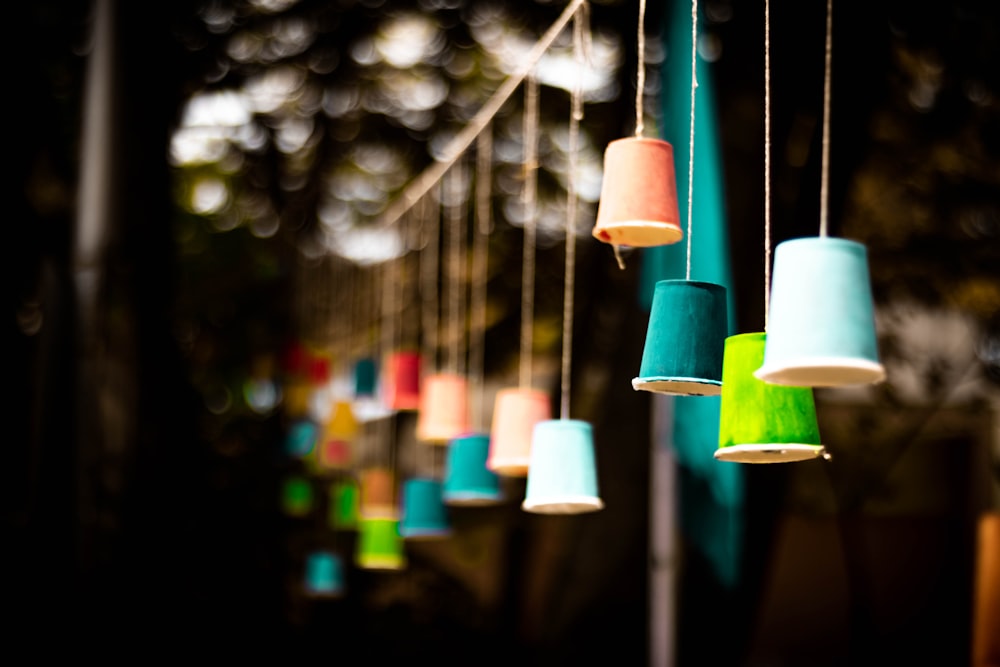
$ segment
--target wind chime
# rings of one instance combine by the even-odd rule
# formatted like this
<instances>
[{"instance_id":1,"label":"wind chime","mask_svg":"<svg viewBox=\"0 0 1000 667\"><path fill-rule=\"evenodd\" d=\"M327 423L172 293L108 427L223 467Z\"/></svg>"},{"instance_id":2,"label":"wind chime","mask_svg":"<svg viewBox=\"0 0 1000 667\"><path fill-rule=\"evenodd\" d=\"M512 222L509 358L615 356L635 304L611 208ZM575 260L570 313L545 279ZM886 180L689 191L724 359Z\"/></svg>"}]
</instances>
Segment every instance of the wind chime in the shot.
<instances>
[{"instance_id":1,"label":"wind chime","mask_svg":"<svg viewBox=\"0 0 1000 667\"><path fill-rule=\"evenodd\" d=\"M576 174L578 155L579 123L583 116L582 92L580 82L584 65L583 52L584 27L583 22L584 9L573 15L573 52L578 71L571 95L571 111L569 121L569 157L567 186L563 330L561 369L561 401L560 418L540 421L534 427L525 497L521 506L524 511L546 514L577 514L601 510L605 505L599 496L592 427L587 421L570 419L570 373L572 353L573 309L577 203Z\"/></svg>"},{"instance_id":2,"label":"wind chime","mask_svg":"<svg viewBox=\"0 0 1000 667\"><path fill-rule=\"evenodd\" d=\"M360 501L355 561L360 568L382 570L398 570L406 566L406 559L399 530L400 514L397 502L396 423L392 411L386 411L381 415L365 422L362 454L364 459L359 476ZM392 300L389 296L390 273L396 264L388 260L379 267L372 267L372 294L380 296L374 300L382 308L379 323L383 352L388 353L392 346Z\"/></svg>"},{"instance_id":3,"label":"wind chime","mask_svg":"<svg viewBox=\"0 0 1000 667\"><path fill-rule=\"evenodd\" d=\"M680 224L672 144L658 138L644 137L643 100L645 81L644 53L645 49L644 20L645 0L639 0L638 65L636 92L636 119L635 136L612 141L605 149L602 192L595 224L591 234L598 240L612 245L620 266L623 266L618 246L645 247L667 245L679 242L683 236Z\"/></svg>"},{"instance_id":4,"label":"wind chime","mask_svg":"<svg viewBox=\"0 0 1000 667\"><path fill-rule=\"evenodd\" d=\"M725 342L720 413L719 445L714 455L717 460L747 463L771 463L807 460L827 455L821 443L812 388L801 386L781 386L762 381L753 375L762 364L769 331L770 235L770 123L770 27L769 0L765 0L765 148L764 173L765 195L764 227L765 231L764 256L764 332L745 333L728 337Z\"/></svg>"},{"instance_id":5,"label":"wind chime","mask_svg":"<svg viewBox=\"0 0 1000 667\"><path fill-rule=\"evenodd\" d=\"M539 115L538 100L538 80L530 74L525 81L524 119L522 135L524 148L523 167L524 179L522 199L525 210L521 292L520 374L518 387L499 389L495 398L487 467L499 475L524 478L528 474L533 429L537 423L551 419L551 407L548 393L532 386L533 318L536 237L537 233L537 151Z\"/></svg>"},{"instance_id":6,"label":"wind chime","mask_svg":"<svg viewBox=\"0 0 1000 667\"><path fill-rule=\"evenodd\" d=\"M416 430L417 440L445 447L451 439L465 433L469 427L468 380L462 373L462 350L464 315L462 311L463 300L461 296L464 278L462 254L465 221L465 185L461 161L457 161L449 171L446 187L441 188L442 198L447 214L447 225L449 255L446 267L448 293L448 357L445 369L424 377ZM434 312L430 314L429 329L436 329L438 321L437 292L437 271L427 276L433 284L424 284L429 293L425 298L430 297L429 306ZM430 244L438 244L438 237L429 238ZM437 340L437 333L424 332ZM436 349L431 349L430 353L436 357Z\"/></svg>"},{"instance_id":7,"label":"wind chime","mask_svg":"<svg viewBox=\"0 0 1000 667\"><path fill-rule=\"evenodd\" d=\"M721 393L724 344L728 331L726 287L715 283L691 280L691 253L693 218L693 199L695 112L697 81L697 0L692 5L691 95L689 147L686 272L684 280L661 280L655 286L639 375L632 380L633 389L671 395L716 396ZM641 92L637 97L637 125L641 118ZM609 199L617 199L617 193L608 192ZM643 34L641 7L639 34ZM643 67L640 57L640 72Z\"/></svg>"},{"instance_id":8,"label":"wind chime","mask_svg":"<svg viewBox=\"0 0 1000 667\"><path fill-rule=\"evenodd\" d=\"M452 438L448 445L442 494L442 501L449 506L479 506L499 503L503 499L498 476L487 467L490 438L483 430L485 401L484 352L487 307L486 296L488 277L488 241L492 226L491 205L492 170L492 124L486 126L477 140L476 197L476 233L473 244L471 292L472 330L470 337L469 363L471 384L475 391L473 403L472 432Z\"/></svg>"},{"instance_id":9,"label":"wind chime","mask_svg":"<svg viewBox=\"0 0 1000 667\"><path fill-rule=\"evenodd\" d=\"M451 531L448 518L442 498L442 483L437 473L437 445L428 443L417 438L412 444L416 461L416 470L402 485L399 533L404 540L423 540L446 537ZM437 244L436 234L434 238L426 241L427 245Z\"/></svg>"},{"instance_id":10,"label":"wind chime","mask_svg":"<svg viewBox=\"0 0 1000 667\"><path fill-rule=\"evenodd\" d=\"M878 383L885 379L885 371L879 359L866 247L857 241L828 237L828 191L832 42L832 0L827 1L819 237L787 240L776 247L774 262L774 280L771 288L772 324L765 347L763 365L753 373L756 377L770 383L793 386L832 387Z\"/></svg>"}]
</instances>

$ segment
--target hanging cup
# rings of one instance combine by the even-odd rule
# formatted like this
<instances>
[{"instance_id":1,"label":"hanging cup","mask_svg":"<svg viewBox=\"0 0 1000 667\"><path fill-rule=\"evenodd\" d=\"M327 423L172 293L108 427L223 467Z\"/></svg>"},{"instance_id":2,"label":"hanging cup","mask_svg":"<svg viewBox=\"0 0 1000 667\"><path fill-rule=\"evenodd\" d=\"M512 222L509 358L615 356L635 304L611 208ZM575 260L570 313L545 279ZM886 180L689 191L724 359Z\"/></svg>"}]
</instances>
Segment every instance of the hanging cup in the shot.
<instances>
[{"instance_id":1,"label":"hanging cup","mask_svg":"<svg viewBox=\"0 0 1000 667\"><path fill-rule=\"evenodd\" d=\"M354 368L354 392L355 398L359 398L374 397L376 390L376 384L377 372L375 359L369 358L363 358L356 361Z\"/></svg>"},{"instance_id":2,"label":"hanging cup","mask_svg":"<svg viewBox=\"0 0 1000 667\"><path fill-rule=\"evenodd\" d=\"M339 597L344 593L344 578L343 565L339 556L328 551L316 551L308 554L305 565L305 575L304 588L307 595L320 598Z\"/></svg>"},{"instance_id":3,"label":"hanging cup","mask_svg":"<svg viewBox=\"0 0 1000 667\"><path fill-rule=\"evenodd\" d=\"M508 388L499 390L496 395L493 415L487 468L501 476L516 477L526 477L528 473L534 429L536 424L551 418L551 406L548 394L540 390L528 388Z\"/></svg>"},{"instance_id":4,"label":"hanging cup","mask_svg":"<svg viewBox=\"0 0 1000 667\"><path fill-rule=\"evenodd\" d=\"M397 351L388 355L385 364L381 383L382 401L390 409L401 411L413 411L420 408L420 387L421 359L419 353L410 351Z\"/></svg>"},{"instance_id":5,"label":"hanging cup","mask_svg":"<svg viewBox=\"0 0 1000 667\"><path fill-rule=\"evenodd\" d=\"M424 377L416 428L416 436L418 440L439 445L446 445L452 439L469 431L468 383L466 378L458 374L442 373Z\"/></svg>"},{"instance_id":6,"label":"hanging cup","mask_svg":"<svg viewBox=\"0 0 1000 667\"><path fill-rule=\"evenodd\" d=\"M470 434L453 439L448 447L443 488L443 500L446 505L465 506L478 506L496 504L502 501L503 496L498 475L489 469L486 464L490 445L490 437L485 434Z\"/></svg>"},{"instance_id":7,"label":"hanging cup","mask_svg":"<svg viewBox=\"0 0 1000 667\"><path fill-rule=\"evenodd\" d=\"M313 496L312 483L307 478L298 476L290 476L283 481L281 502L284 512L291 516L300 518L306 516L312 510Z\"/></svg>"},{"instance_id":8,"label":"hanging cup","mask_svg":"<svg viewBox=\"0 0 1000 667\"><path fill-rule=\"evenodd\" d=\"M712 396L721 394L723 357L728 328L726 288L718 284L685 280L661 280L655 286L639 376L632 380L633 389L672 395Z\"/></svg>"},{"instance_id":9,"label":"hanging cup","mask_svg":"<svg viewBox=\"0 0 1000 667\"><path fill-rule=\"evenodd\" d=\"M298 418L290 426L286 436L286 453L293 458L303 458L309 455L313 450L316 444L320 429L316 423L310 419L304 418Z\"/></svg>"},{"instance_id":10,"label":"hanging cup","mask_svg":"<svg viewBox=\"0 0 1000 667\"><path fill-rule=\"evenodd\" d=\"M817 237L787 240L776 247L770 301L768 333L762 366L753 373L756 377L769 383L793 386L829 387L878 383L885 379L885 371L879 359L866 247L860 243L840 238Z\"/></svg>"},{"instance_id":11,"label":"hanging cup","mask_svg":"<svg viewBox=\"0 0 1000 667\"><path fill-rule=\"evenodd\" d=\"M597 477L591 424L583 421L567 419L541 421L535 426L525 498L521 508L529 512L547 514L576 514L597 511L605 506L598 494Z\"/></svg>"},{"instance_id":12,"label":"hanging cup","mask_svg":"<svg viewBox=\"0 0 1000 667\"><path fill-rule=\"evenodd\" d=\"M769 384L755 378L752 372L760 366L764 352L766 333L759 332L742 334L728 337L725 342L722 392L720 402L719 445L714 455L717 460L747 463L774 463L799 461L825 456L825 448L821 445L812 388L806 387L792 387Z\"/></svg>"},{"instance_id":13,"label":"hanging cup","mask_svg":"<svg viewBox=\"0 0 1000 667\"><path fill-rule=\"evenodd\" d=\"M428 478L413 478L404 482L402 493L403 499L399 532L404 539L424 539L445 537L452 533L442 496L442 484L439 480Z\"/></svg>"},{"instance_id":14,"label":"hanging cup","mask_svg":"<svg viewBox=\"0 0 1000 667\"><path fill-rule=\"evenodd\" d=\"M610 142L605 150L602 188L596 221L591 235L607 244L640 247L668 245L680 241L683 235L680 225L672 144L660 139L639 137L629 137Z\"/></svg>"},{"instance_id":15,"label":"hanging cup","mask_svg":"<svg viewBox=\"0 0 1000 667\"><path fill-rule=\"evenodd\" d=\"M359 532L355 555L355 561L358 566L364 569L383 570L396 570L403 569L406 565L406 559L403 541L399 532L399 520L392 518L378 517L376 518L362 518L359 522Z\"/></svg>"},{"instance_id":16,"label":"hanging cup","mask_svg":"<svg viewBox=\"0 0 1000 667\"><path fill-rule=\"evenodd\" d=\"M388 468L378 467L373 467L360 471L360 515L365 518L380 517L398 518L398 509L396 504L395 483L393 473Z\"/></svg>"},{"instance_id":17,"label":"hanging cup","mask_svg":"<svg viewBox=\"0 0 1000 667\"><path fill-rule=\"evenodd\" d=\"M349 477L337 481L330 486L330 493L328 501L328 522L331 528L338 530L353 530L357 528L360 509L360 494L358 484L354 479Z\"/></svg>"}]
</instances>

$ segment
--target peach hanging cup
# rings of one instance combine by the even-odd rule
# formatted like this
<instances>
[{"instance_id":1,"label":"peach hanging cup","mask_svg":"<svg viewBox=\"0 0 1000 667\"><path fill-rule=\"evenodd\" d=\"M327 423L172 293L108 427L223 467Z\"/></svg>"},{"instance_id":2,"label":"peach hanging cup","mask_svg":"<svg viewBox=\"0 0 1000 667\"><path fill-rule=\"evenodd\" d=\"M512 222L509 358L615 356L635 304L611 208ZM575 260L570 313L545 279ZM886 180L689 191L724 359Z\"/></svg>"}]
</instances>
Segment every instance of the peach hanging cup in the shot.
<instances>
[{"instance_id":1,"label":"peach hanging cup","mask_svg":"<svg viewBox=\"0 0 1000 667\"><path fill-rule=\"evenodd\" d=\"M418 440L444 446L452 439L469 431L468 381L464 376L448 373L442 373L424 377L416 428L416 436Z\"/></svg>"},{"instance_id":2,"label":"peach hanging cup","mask_svg":"<svg viewBox=\"0 0 1000 667\"><path fill-rule=\"evenodd\" d=\"M382 467L373 467L360 471L360 504L359 513L362 518L384 517L399 518L399 510L396 502L395 485L395 477L390 469Z\"/></svg>"},{"instance_id":3,"label":"peach hanging cup","mask_svg":"<svg viewBox=\"0 0 1000 667\"><path fill-rule=\"evenodd\" d=\"M551 419L551 407L548 394L540 390L529 388L507 388L497 392L492 423L489 454L486 467L501 476L516 477L527 477L530 462L532 441L535 424Z\"/></svg>"},{"instance_id":4,"label":"peach hanging cup","mask_svg":"<svg viewBox=\"0 0 1000 667\"><path fill-rule=\"evenodd\" d=\"M597 217L592 235L600 241L613 245L644 247L675 244L682 239L672 144L660 139L639 137L629 137L610 142L605 150L602 188Z\"/></svg>"}]
</instances>

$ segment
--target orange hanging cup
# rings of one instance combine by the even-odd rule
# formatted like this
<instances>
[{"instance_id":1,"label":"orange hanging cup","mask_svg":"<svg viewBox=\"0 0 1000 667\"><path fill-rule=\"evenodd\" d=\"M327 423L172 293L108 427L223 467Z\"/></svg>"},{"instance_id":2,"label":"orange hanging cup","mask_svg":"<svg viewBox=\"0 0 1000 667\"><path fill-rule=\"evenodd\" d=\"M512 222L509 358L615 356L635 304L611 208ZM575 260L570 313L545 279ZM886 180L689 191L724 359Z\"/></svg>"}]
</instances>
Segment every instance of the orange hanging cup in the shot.
<instances>
[{"instance_id":1,"label":"orange hanging cup","mask_svg":"<svg viewBox=\"0 0 1000 667\"><path fill-rule=\"evenodd\" d=\"M595 226L591 234L600 241L617 246L647 247L674 244L682 239L672 144L660 139L639 137L629 137L610 142L605 150L602 189Z\"/></svg>"},{"instance_id":2,"label":"orange hanging cup","mask_svg":"<svg viewBox=\"0 0 1000 667\"><path fill-rule=\"evenodd\" d=\"M423 380L416 430L416 435L418 440L446 447L450 440L466 433L470 430L468 396L468 380L459 374L441 373L428 376Z\"/></svg>"},{"instance_id":3,"label":"orange hanging cup","mask_svg":"<svg viewBox=\"0 0 1000 667\"><path fill-rule=\"evenodd\" d=\"M492 423L489 453L486 465L488 469L502 476L513 477L527 477L530 462L533 433L536 424L551 418L551 408L548 394L543 391L530 388L506 388L497 392Z\"/></svg>"}]
</instances>

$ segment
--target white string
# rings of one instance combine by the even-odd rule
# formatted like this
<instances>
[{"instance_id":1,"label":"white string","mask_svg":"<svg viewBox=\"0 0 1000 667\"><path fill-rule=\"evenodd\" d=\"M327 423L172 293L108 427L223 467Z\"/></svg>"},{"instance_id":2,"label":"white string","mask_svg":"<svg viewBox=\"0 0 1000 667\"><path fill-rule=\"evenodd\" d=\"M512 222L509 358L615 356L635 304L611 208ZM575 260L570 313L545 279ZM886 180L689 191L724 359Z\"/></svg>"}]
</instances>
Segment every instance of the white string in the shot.
<instances>
[{"instance_id":1,"label":"white string","mask_svg":"<svg viewBox=\"0 0 1000 667\"><path fill-rule=\"evenodd\" d=\"M827 0L826 32L823 114L821 195L820 226L820 236L825 237L828 231L828 219L827 212L828 190L829 154L830 98L831 94L832 28L832 0Z\"/></svg>"},{"instance_id":2,"label":"white string","mask_svg":"<svg viewBox=\"0 0 1000 667\"><path fill-rule=\"evenodd\" d=\"M770 76L770 33L769 0L765 0L765 69L764 73L765 83L765 118L764 177L765 199L764 221L765 225L764 253L764 329L766 333L768 327L769 307L771 248L771 186L770 181L771 157Z\"/></svg>"},{"instance_id":3,"label":"white string","mask_svg":"<svg viewBox=\"0 0 1000 667\"><path fill-rule=\"evenodd\" d=\"M463 198L461 192L463 177L460 160L453 165L448 183L449 187L448 216L449 260L448 265L449 305L448 309L449 329L448 368L450 372L457 374L461 372L459 341L462 337L462 310L464 286L461 263L463 215Z\"/></svg>"},{"instance_id":4,"label":"white string","mask_svg":"<svg viewBox=\"0 0 1000 667\"><path fill-rule=\"evenodd\" d=\"M569 122L569 138L568 152L569 156L567 194L566 251L564 289L563 335L561 386L561 401L560 418L569 419L571 390L570 375L572 352L573 308L575 261L575 228L577 204L576 181L576 173L578 158L579 124L583 117L582 90L581 84L583 65L583 27L580 15L574 17L573 31L574 55L578 68L578 72L571 96L571 112Z\"/></svg>"},{"instance_id":5,"label":"white string","mask_svg":"<svg viewBox=\"0 0 1000 667\"><path fill-rule=\"evenodd\" d=\"M636 100L635 104L636 110L636 118L635 137L641 137L644 130L644 125L643 102L645 82L645 63L644 59L645 53L644 19L646 6L646 0L640 0L639 5L638 27L637 34L637 69Z\"/></svg>"},{"instance_id":6,"label":"white string","mask_svg":"<svg viewBox=\"0 0 1000 667\"><path fill-rule=\"evenodd\" d=\"M488 125L478 137L477 145L476 198L476 234L474 238L472 258L472 292L471 303L473 332L470 337L470 350L469 357L470 377L476 393L473 408L473 423L478 429L483 427L485 381L484 362L484 355L486 320L486 295L488 279L488 240L491 229L492 141L492 126Z\"/></svg>"},{"instance_id":7,"label":"white string","mask_svg":"<svg viewBox=\"0 0 1000 667\"><path fill-rule=\"evenodd\" d=\"M424 233L423 248L421 255L421 287L423 306L423 355L427 370L436 369L437 361L439 307L437 299L438 289L438 265L440 222L440 200L429 194L421 200L422 202L420 213L420 225Z\"/></svg>"},{"instance_id":8,"label":"white string","mask_svg":"<svg viewBox=\"0 0 1000 667\"><path fill-rule=\"evenodd\" d=\"M686 274L686 279L690 280L691 270L691 245L692 223L693 194L694 155L695 121L695 93L697 86L696 70L697 56L697 19L698 9L697 0L692 0L692 40L690 126L689 149L687 233Z\"/></svg>"},{"instance_id":9,"label":"white string","mask_svg":"<svg viewBox=\"0 0 1000 667\"><path fill-rule=\"evenodd\" d=\"M532 376L533 322L535 265L537 225L537 144L538 114L538 81L534 75L529 75L525 84L525 103L523 125L524 157L524 187L522 193L525 215L524 236L522 262L521 340L520 373L519 384L523 389L531 386Z\"/></svg>"}]
</instances>

